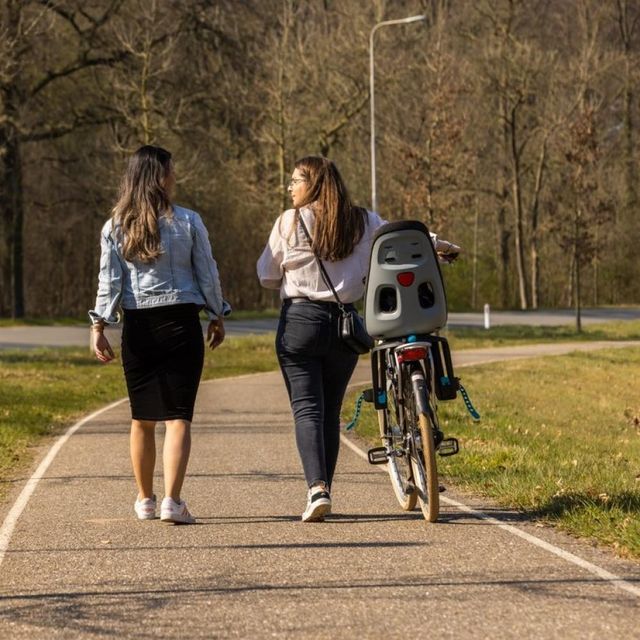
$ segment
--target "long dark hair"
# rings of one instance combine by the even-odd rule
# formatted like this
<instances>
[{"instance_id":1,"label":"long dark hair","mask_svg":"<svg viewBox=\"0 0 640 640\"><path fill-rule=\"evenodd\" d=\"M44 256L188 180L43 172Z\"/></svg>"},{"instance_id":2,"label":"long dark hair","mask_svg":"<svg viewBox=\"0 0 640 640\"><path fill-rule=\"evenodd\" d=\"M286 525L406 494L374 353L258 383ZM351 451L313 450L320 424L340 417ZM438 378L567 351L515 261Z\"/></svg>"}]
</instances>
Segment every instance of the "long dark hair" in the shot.
<instances>
[{"instance_id":1,"label":"long dark hair","mask_svg":"<svg viewBox=\"0 0 640 640\"><path fill-rule=\"evenodd\" d=\"M170 152L160 147L145 145L137 150L130 159L121 183L119 198L112 210L112 220L120 225L123 236L123 255L126 260L135 260L147 263L155 261L161 253L158 219L161 215L171 216L173 211L166 187L166 180L172 170Z\"/></svg>"},{"instance_id":2,"label":"long dark hair","mask_svg":"<svg viewBox=\"0 0 640 640\"><path fill-rule=\"evenodd\" d=\"M304 204L313 204L316 215L312 250L322 259L332 261L342 260L350 255L364 234L366 217L366 210L352 204L347 188L335 164L329 159L319 156L307 156L296 161L295 166L306 180L307 186L307 196Z\"/></svg>"}]
</instances>

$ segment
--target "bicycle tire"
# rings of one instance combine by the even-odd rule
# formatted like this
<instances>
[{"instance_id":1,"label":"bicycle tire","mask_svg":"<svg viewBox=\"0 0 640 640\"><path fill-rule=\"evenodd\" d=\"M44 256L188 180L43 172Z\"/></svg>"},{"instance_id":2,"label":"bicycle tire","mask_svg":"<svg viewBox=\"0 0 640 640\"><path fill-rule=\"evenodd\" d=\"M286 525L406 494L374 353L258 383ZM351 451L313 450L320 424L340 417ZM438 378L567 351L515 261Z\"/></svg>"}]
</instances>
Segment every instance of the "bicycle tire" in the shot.
<instances>
[{"instance_id":1,"label":"bicycle tire","mask_svg":"<svg viewBox=\"0 0 640 640\"><path fill-rule=\"evenodd\" d=\"M432 523L437 521L439 514L439 487L434 434L428 401L428 392L422 368L411 372L410 385L406 386L405 406L410 413L407 417L408 423L413 425L420 433L420 447L414 442L411 458L414 482L417 490L418 501L425 520Z\"/></svg>"},{"instance_id":2,"label":"bicycle tire","mask_svg":"<svg viewBox=\"0 0 640 640\"><path fill-rule=\"evenodd\" d=\"M401 457L391 456L388 460L386 467L390 477L392 487L397 500L403 510L410 511L414 509L417 503L418 497L413 480L413 469L409 454ZM405 435L399 432L399 428L395 414L398 406L395 387L391 384L387 391L387 405L384 409L378 410L378 419L382 444L386 447L397 448L405 448ZM406 488L412 489L408 494ZM394 427L398 432L394 434Z\"/></svg>"}]
</instances>

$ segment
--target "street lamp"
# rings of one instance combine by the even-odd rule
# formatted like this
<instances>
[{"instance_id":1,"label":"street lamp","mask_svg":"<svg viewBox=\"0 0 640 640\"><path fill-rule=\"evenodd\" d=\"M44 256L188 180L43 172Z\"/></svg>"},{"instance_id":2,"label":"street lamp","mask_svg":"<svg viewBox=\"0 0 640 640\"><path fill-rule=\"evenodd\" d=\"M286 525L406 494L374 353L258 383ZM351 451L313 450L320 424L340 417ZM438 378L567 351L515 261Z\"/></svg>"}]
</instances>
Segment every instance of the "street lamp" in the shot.
<instances>
[{"instance_id":1,"label":"street lamp","mask_svg":"<svg viewBox=\"0 0 640 640\"><path fill-rule=\"evenodd\" d=\"M374 34L380 28L385 26L409 23L423 21L427 19L427 15L416 15L404 19L390 20L379 22L371 29L369 40L370 68L370 120L371 142L371 189L372 211L377 212L376 173L375 138L375 115L374 92Z\"/></svg>"}]
</instances>

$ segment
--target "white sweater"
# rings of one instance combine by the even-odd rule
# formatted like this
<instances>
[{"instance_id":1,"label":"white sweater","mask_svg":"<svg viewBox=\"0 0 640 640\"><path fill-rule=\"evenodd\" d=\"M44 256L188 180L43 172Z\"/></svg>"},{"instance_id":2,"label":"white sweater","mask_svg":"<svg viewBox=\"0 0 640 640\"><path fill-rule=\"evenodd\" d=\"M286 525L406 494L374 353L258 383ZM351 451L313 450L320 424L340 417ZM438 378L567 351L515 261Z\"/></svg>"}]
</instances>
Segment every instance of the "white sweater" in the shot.
<instances>
[{"instance_id":1,"label":"white sweater","mask_svg":"<svg viewBox=\"0 0 640 640\"><path fill-rule=\"evenodd\" d=\"M324 282L316 259L309 243L300 225L293 229L295 210L289 209L280 215L274 225L267 244L257 263L257 273L263 287L274 289L280 289L280 298L305 297L320 301L335 301L333 294ZM368 217L363 236L350 255L343 260L334 262L323 261L324 266L341 301L345 303L354 302L363 297L373 237L377 229L385 223L376 213L368 212ZM302 207L300 213L312 238L316 215L310 207Z\"/></svg>"}]
</instances>

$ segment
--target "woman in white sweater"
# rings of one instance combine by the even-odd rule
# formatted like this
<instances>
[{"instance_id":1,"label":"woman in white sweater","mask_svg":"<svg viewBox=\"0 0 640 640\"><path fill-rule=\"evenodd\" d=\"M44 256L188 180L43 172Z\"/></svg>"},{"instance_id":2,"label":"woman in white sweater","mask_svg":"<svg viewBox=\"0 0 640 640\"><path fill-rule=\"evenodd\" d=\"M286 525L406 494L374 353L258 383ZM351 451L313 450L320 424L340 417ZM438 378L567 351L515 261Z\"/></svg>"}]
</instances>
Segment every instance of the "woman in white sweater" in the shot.
<instances>
[{"instance_id":1,"label":"woman in white sweater","mask_svg":"<svg viewBox=\"0 0 640 640\"><path fill-rule=\"evenodd\" d=\"M329 286L323 279L316 256L321 259L342 303L348 307L362 296L373 234L385 222L377 215L352 204L344 183L334 163L326 158L310 156L297 161L288 187L294 207L280 215L274 226L267 244L258 262L258 275L263 286L280 290L283 304L276 340L276 350L289 395L295 422L296 440L309 490L302 521L321 521L331 510L330 490L337 461L339 445L339 415L346 387L359 358L338 337L339 308ZM303 223L313 241L308 241Z\"/></svg>"}]
</instances>

